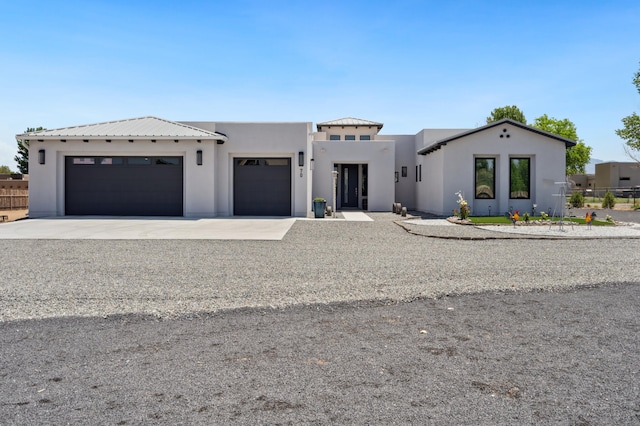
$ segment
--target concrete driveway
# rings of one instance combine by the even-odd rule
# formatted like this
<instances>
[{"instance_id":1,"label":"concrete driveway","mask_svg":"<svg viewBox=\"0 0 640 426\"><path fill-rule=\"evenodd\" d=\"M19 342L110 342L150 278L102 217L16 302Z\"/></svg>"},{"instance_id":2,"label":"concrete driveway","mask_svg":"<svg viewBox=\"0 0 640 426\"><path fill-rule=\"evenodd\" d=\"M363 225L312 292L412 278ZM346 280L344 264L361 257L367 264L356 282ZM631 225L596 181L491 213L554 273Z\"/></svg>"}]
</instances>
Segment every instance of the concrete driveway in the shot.
<instances>
[{"instance_id":1,"label":"concrete driveway","mask_svg":"<svg viewBox=\"0 0 640 426\"><path fill-rule=\"evenodd\" d=\"M162 239L233 240L281 240L297 219L293 218L210 218L193 219L180 217L173 218L135 217L92 217L71 217L31 219L7 223L0 223L0 239L94 239L117 240Z\"/></svg>"}]
</instances>

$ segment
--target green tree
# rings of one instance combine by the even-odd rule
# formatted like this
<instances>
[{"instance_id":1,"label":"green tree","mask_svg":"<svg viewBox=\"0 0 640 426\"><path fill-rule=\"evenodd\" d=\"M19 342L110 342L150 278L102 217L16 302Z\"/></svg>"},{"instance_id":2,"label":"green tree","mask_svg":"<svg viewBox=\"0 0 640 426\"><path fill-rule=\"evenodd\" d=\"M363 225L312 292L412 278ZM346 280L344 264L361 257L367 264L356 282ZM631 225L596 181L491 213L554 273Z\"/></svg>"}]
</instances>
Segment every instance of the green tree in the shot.
<instances>
[{"instance_id":1,"label":"green tree","mask_svg":"<svg viewBox=\"0 0 640 426\"><path fill-rule=\"evenodd\" d=\"M585 169L590 160L592 148L584 144L584 142L578 138L577 131L574 123L567 118L560 120L545 114L535 119L533 127L558 135L571 140L576 141L576 145L566 150L566 174L571 175L585 173Z\"/></svg>"},{"instance_id":2,"label":"green tree","mask_svg":"<svg viewBox=\"0 0 640 426\"><path fill-rule=\"evenodd\" d=\"M511 106L499 107L494 109L489 117L486 118L486 123L488 124L507 118L520 122L527 125L526 119L523 113L517 106L513 105Z\"/></svg>"},{"instance_id":3,"label":"green tree","mask_svg":"<svg viewBox=\"0 0 640 426\"><path fill-rule=\"evenodd\" d=\"M17 163L19 172L23 174L29 174L29 140L17 140L18 147L18 151L16 157L15 155L14 160ZM23 133L27 133L44 130L43 126L36 128L29 128Z\"/></svg>"},{"instance_id":4,"label":"green tree","mask_svg":"<svg viewBox=\"0 0 640 426\"><path fill-rule=\"evenodd\" d=\"M615 131L618 136L625 141L626 145L625 150L630 157L640 163L640 158L635 156L633 152L640 152L640 117L634 111L632 114L622 119L622 121L624 128ZM634 75L633 83L636 87L640 95L640 70Z\"/></svg>"},{"instance_id":5,"label":"green tree","mask_svg":"<svg viewBox=\"0 0 640 426\"><path fill-rule=\"evenodd\" d=\"M0 174L9 174L13 173L9 167L9 166L4 165L0 165Z\"/></svg>"}]
</instances>

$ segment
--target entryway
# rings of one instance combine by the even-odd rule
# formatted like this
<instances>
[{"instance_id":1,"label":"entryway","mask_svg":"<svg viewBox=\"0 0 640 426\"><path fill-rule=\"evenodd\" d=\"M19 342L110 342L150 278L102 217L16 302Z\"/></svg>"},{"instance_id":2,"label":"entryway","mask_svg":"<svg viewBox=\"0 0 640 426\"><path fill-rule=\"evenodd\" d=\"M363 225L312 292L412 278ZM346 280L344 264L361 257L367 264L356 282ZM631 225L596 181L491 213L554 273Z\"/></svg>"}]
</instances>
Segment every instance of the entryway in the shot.
<instances>
[{"instance_id":1,"label":"entryway","mask_svg":"<svg viewBox=\"0 0 640 426\"><path fill-rule=\"evenodd\" d=\"M367 194L368 190L367 186L368 164L336 164L336 168L338 172L338 185L337 192L338 204L337 209L343 209L347 208L367 210L368 206Z\"/></svg>"}]
</instances>

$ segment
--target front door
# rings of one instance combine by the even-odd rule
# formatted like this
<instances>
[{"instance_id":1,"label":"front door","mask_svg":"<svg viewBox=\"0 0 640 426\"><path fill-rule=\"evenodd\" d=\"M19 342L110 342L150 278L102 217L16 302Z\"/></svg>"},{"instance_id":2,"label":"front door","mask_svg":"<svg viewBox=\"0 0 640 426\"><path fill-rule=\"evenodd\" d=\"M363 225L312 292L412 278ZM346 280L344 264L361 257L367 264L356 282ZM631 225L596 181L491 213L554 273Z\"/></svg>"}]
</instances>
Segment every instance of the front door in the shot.
<instances>
[{"instance_id":1,"label":"front door","mask_svg":"<svg viewBox=\"0 0 640 426\"><path fill-rule=\"evenodd\" d=\"M341 207L352 207L356 208L359 207L358 202L358 164L343 164L341 172L342 181L341 192Z\"/></svg>"}]
</instances>

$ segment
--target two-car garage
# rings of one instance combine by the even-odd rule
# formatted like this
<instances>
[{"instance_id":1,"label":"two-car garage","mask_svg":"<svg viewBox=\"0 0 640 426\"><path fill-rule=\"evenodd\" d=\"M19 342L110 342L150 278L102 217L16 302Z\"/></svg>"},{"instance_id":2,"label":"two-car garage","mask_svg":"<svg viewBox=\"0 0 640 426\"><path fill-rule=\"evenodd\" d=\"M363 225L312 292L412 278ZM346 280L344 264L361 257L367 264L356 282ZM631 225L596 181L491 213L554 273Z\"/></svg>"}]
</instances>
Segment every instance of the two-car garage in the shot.
<instances>
[{"instance_id":1,"label":"two-car garage","mask_svg":"<svg viewBox=\"0 0 640 426\"><path fill-rule=\"evenodd\" d=\"M66 156L65 161L65 215L106 215L129 216L183 216L183 157L121 156Z\"/></svg>"}]
</instances>

